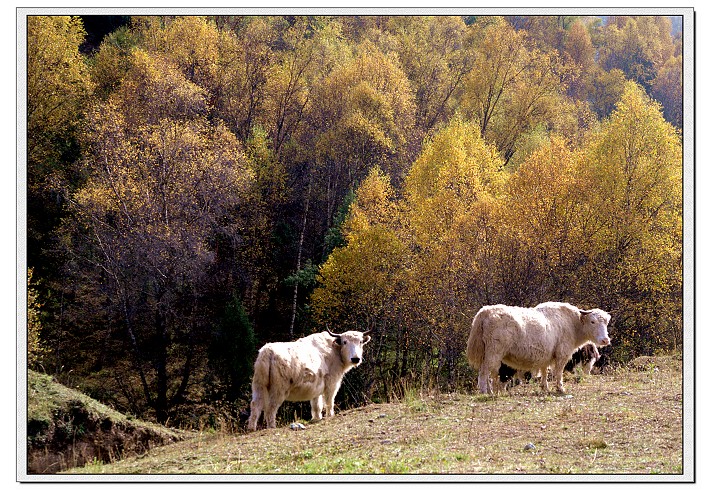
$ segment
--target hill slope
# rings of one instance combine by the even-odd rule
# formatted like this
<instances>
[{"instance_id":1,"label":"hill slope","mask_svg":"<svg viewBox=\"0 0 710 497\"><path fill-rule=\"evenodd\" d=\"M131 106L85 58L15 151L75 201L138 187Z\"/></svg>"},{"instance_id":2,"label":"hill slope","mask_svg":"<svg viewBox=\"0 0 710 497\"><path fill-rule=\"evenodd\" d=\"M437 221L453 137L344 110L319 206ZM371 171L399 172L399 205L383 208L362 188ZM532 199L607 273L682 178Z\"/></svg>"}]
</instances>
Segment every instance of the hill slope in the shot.
<instances>
[{"instance_id":1,"label":"hill slope","mask_svg":"<svg viewBox=\"0 0 710 497\"><path fill-rule=\"evenodd\" d=\"M27 457L29 474L54 473L91 462L111 462L131 454L141 454L153 447L185 439L188 433L137 420L133 420L77 391L66 387L56 382L49 376L28 370L27 415Z\"/></svg>"},{"instance_id":2,"label":"hill slope","mask_svg":"<svg viewBox=\"0 0 710 497\"><path fill-rule=\"evenodd\" d=\"M567 377L568 396L542 395L536 384L520 385L497 397L465 394L408 394L400 403L374 404L341 413L318 423L306 423L306 430L293 431L287 426L245 434L229 435L221 433L203 434L195 438L155 449L140 457L132 457L116 463L73 469L71 473L180 475L191 474L245 475L308 474L607 474L683 474L683 432L682 361L677 357L643 359L601 375Z\"/></svg>"}]
</instances>

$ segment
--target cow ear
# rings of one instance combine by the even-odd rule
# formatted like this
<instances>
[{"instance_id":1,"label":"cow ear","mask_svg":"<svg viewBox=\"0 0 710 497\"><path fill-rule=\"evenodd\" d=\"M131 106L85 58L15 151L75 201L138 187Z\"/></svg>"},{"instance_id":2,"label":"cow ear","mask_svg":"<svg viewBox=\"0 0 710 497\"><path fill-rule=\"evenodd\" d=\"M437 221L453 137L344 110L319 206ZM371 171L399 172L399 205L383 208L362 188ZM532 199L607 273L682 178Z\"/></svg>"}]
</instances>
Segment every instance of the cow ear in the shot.
<instances>
[{"instance_id":1,"label":"cow ear","mask_svg":"<svg viewBox=\"0 0 710 497\"><path fill-rule=\"evenodd\" d=\"M580 319L583 323L584 322L586 317L590 314L593 313L591 312L593 311L580 309Z\"/></svg>"},{"instance_id":2,"label":"cow ear","mask_svg":"<svg viewBox=\"0 0 710 497\"><path fill-rule=\"evenodd\" d=\"M338 346L342 345L342 341L340 337L336 337L334 341L334 343L338 345Z\"/></svg>"}]
</instances>

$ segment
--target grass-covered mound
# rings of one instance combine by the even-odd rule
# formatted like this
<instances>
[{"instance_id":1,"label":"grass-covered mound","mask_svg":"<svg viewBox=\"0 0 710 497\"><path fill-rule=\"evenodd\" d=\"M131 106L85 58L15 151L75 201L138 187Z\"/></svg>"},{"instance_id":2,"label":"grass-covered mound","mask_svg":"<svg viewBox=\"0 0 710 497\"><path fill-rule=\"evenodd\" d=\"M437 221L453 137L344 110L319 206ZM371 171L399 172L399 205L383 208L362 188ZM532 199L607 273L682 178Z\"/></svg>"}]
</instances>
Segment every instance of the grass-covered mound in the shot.
<instances>
[{"instance_id":1,"label":"grass-covered mound","mask_svg":"<svg viewBox=\"0 0 710 497\"><path fill-rule=\"evenodd\" d=\"M104 463L114 462L127 456L140 454L154 447L187 438L187 433L134 419L120 413L77 391L59 384L49 376L28 370L27 413L27 446L28 474L54 473L91 462Z\"/></svg>"}]
</instances>

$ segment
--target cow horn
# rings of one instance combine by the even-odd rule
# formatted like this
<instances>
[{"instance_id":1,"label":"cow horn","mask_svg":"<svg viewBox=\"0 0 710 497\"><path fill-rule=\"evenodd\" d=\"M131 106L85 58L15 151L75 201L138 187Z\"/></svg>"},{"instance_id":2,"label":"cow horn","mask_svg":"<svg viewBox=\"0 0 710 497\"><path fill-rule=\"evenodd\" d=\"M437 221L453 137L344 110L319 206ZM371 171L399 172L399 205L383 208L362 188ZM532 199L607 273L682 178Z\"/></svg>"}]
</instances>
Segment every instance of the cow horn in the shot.
<instances>
[{"instance_id":1,"label":"cow horn","mask_svg":"<svg viewBox=\"0 0 710 497\"><path fill-rule=\"evenodd\" d=\"M361 333L364 335L370 334L369 333L373 330L369 329Z\"/></svg>"},{"instance_id":2,"label":"cow horn","mask_svg":"<svg viewBox=\"0 0 710 497\"><path fill-rule=\"evenodd\" d=\"M580 313L584 315L587 315L592 313L594 311L588 310L584 310L580 309Z\"/></svg>"}]
</instances>

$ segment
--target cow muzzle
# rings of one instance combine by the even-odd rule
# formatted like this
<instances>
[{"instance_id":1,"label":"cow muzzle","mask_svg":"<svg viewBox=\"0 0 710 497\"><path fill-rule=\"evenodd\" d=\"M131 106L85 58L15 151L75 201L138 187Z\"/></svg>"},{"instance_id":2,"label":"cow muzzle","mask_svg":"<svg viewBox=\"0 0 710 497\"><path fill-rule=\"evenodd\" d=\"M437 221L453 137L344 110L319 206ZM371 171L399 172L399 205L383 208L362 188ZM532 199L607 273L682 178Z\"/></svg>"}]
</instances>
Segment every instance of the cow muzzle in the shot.
<instances>
[{"instance_id":1,"label":"cow muzzle","mask_svg":"<svg viewBox=\"0 0 710 497\"><path fill-rule=\"evenodd\" d=\"M610 338L606 337L604 338L603 338L599 344L601 346L606 346L610 345L611 342Z\"/></svg>"},{"instance_id":2,"label":"cow muzzle","mask_svg":"<svg viewBox=\"0 0 710 497\"><path fill-rule=\"evenodd\" d=\"M351 360L352 363L355 364L359 364L361 360L361 358L359 357L352 357Z\"/></svg>"}]
</instances>

